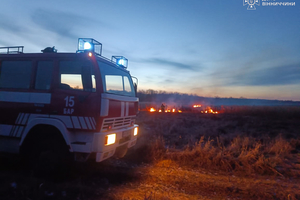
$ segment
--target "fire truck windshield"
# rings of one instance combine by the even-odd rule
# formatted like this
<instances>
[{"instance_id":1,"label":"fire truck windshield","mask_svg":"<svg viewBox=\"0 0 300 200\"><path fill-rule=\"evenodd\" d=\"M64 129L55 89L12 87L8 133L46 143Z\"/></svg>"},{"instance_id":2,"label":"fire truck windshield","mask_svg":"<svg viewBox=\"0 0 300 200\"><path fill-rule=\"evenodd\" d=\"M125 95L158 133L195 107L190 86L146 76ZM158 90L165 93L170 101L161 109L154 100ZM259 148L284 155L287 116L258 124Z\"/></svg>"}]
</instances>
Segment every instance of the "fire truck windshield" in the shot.
<instances>
[{"instance_id":1,"label":"fire truck windshield","mask_svg":"<svg viewBox=\"0 0 300 200\"><path fill-rule=\"evenodd\" d=\"M132 80L130 74L124 71L123 70L105 63L98 61L98 63L100 70L103 82L103 86L104 92L109 93L120 95L129 96L135 96L135 93Z\"/></svg>"}]
</instances>

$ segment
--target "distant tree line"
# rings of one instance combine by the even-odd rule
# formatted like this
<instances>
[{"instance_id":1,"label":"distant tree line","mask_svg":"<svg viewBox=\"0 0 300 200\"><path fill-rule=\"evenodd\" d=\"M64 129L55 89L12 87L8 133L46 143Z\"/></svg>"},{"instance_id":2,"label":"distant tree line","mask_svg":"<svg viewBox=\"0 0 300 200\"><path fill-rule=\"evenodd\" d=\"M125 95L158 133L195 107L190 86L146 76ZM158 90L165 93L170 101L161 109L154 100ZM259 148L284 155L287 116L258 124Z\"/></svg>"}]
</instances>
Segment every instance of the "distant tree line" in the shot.
<instances>
[{"instance_id":1,"label":"distant tree line","mask_svg":"<svg viewBox=\"0 0 300 200\"><path fill-rule=\"evenodd\" d=\"M160 104L163 103L169 104L186 105L199 104L219 106L224 105L230 105L228 106L235 105L268 105L270 106L285 105L300 106L300 101L290 101L292 100L284 101L276 100L254 99L247 99L243 97L237 98L228 97L230 98L216 97L205 97L199 96L195 94L187 94L175 92L166 92L166 91L147 89L149 90L140 90L136 93L139 98L140 102L151 102Z\"/></svg>"}]
</instances>

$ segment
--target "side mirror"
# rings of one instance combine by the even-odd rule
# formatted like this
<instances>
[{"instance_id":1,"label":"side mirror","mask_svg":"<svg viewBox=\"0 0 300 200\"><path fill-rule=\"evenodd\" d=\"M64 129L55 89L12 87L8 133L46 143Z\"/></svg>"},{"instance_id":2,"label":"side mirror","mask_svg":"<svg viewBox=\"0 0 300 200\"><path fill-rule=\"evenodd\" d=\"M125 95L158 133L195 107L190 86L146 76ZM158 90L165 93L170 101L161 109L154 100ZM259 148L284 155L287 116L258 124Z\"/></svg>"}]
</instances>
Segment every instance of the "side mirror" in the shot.
<instances>
[{"instance_id":1,"label":"side mirror","mask_svg":"<svg viewBox=\"0 0 300 200\"><path fill-rule=\"evenodd\" d=\"M136 77L132 76L133 84L136 96L137 98L137 91L138 79Z\"/></svg>"},{"instance_id":2,"label":"side mirror","mask_svg":"<svg viewBox=\"0 0 300 200\"><path fill-rule=\"evenodd\" d=\"M137 98L137 84L136 83L132 84L134 85L135 95Z\"/></svg>"}]
</instances>

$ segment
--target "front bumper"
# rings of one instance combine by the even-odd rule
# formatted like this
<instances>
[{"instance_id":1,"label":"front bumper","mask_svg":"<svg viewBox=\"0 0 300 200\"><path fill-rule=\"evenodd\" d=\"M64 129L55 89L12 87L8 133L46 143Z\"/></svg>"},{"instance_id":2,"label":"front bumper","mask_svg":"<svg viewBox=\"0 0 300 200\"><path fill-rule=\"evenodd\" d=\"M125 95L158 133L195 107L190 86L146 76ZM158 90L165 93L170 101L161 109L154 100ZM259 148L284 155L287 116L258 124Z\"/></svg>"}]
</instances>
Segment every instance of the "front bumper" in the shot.
<instances>
[{"instance_id":1,"label":"front bumper","mask_svg":"<svg viewBox=\"0 0 300 200\"><path fill-rule=\"evenodd\" d=\"M134 126L106 132L95 133L94 136L92 148L92 152L97 154L96 155L96 162L100 162L114 155L121 157L125 155L127 151L127 149L132 147L136 144L137 140L137 136L138 135L134 136L134 129L139 126L135 124ZM116 140L114 144L109 145L105 146L105 136L109 134L113 134L114 132L116 135Z\"/></svg>"}]
</instances>

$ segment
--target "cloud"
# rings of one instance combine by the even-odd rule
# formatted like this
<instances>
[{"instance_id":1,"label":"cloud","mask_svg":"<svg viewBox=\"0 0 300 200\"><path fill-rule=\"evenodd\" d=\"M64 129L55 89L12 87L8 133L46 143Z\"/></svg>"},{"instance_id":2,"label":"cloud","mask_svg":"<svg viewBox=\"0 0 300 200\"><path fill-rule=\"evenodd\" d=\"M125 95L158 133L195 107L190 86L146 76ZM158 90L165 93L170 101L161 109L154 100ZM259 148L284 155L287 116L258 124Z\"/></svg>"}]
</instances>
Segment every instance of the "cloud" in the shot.
<instances>
[{"instance_id":1,"label":"cloud","mask_svg":"<svg viewBox=\"0 0 300 200\"><path fill-rule=\"evenodd\" d=\"M77 34L76 34L74 29L82 27L84 29L95 25L99 26L99 24L103 27L108 27L105 23L89 18L71 13L50 10L40 9L36 9L31 16L32 21L39 26L44 29L50 31L59 35L71 38L77 37Z\"/></svg>"},{"instance_id":2,"label":"cloud","mask_svg":"<svg viewBox=\"0 0 300 200\"><path fill-rule=\"evenodd\" d=\"M25 36L29 29L26 25L27 24L21 23L18 21L12 20L9 16L1 14L0 15L0 27L1 27L0 31L0 35L2 36L0 39L0 44L6 46L10 46L13 44L10 42L16 42L11 38L14 36L20 37L21 38ZM10 37L9 38L8 40L6 36Z\"/></svg>"},{"instance_id":3,"label":"cloud","mask_svg":"<svg viewBox=\"0 0 300 200\"><path fill-rule=\"evenodd\" d=\"M283 85L296 84L300 84L300 63L297 64L284 66L280 66L264 69L258 69L250 71L242 75L238 76L229 76L225 79L227 79L227 85L251 86L274 86Z\"/></svg>"},{"instance_id":4,"label":"cloud","mask_svg":"<svg viewBox=\"0 0 300 200\"><path fill-rule=\"evenodd\" d=\"M19 26L21 25L13 21L8 17L4 15L0 14L0 26L2 30L5 30L9 32L21 32L21 30L25 27Z\"/></svg>"},{"instance_id":5,"label":"cloud","mask_svg":"<svg viewBox=\"0 0 300 200\"><path fill-rule=\"evenodd\" d=\"M166 84L175 83L177 82L173 79L165 79L164 81L163 79L163 83L168 83Z\"/></svg>"},{"instance_id":6,"label":"cloud","mask_svg":"<svg viewBox=\"0 0 300 200\"><path fill-rule=\"evenodd\" d=\"M153 63L153 64L166 66L172 68L174 70L195 70L198 68L192 65L182 63L169 60L165 59L157 58L149 58L151 59L147 59L143 62Z\"/></svg>"}]
</instances>

